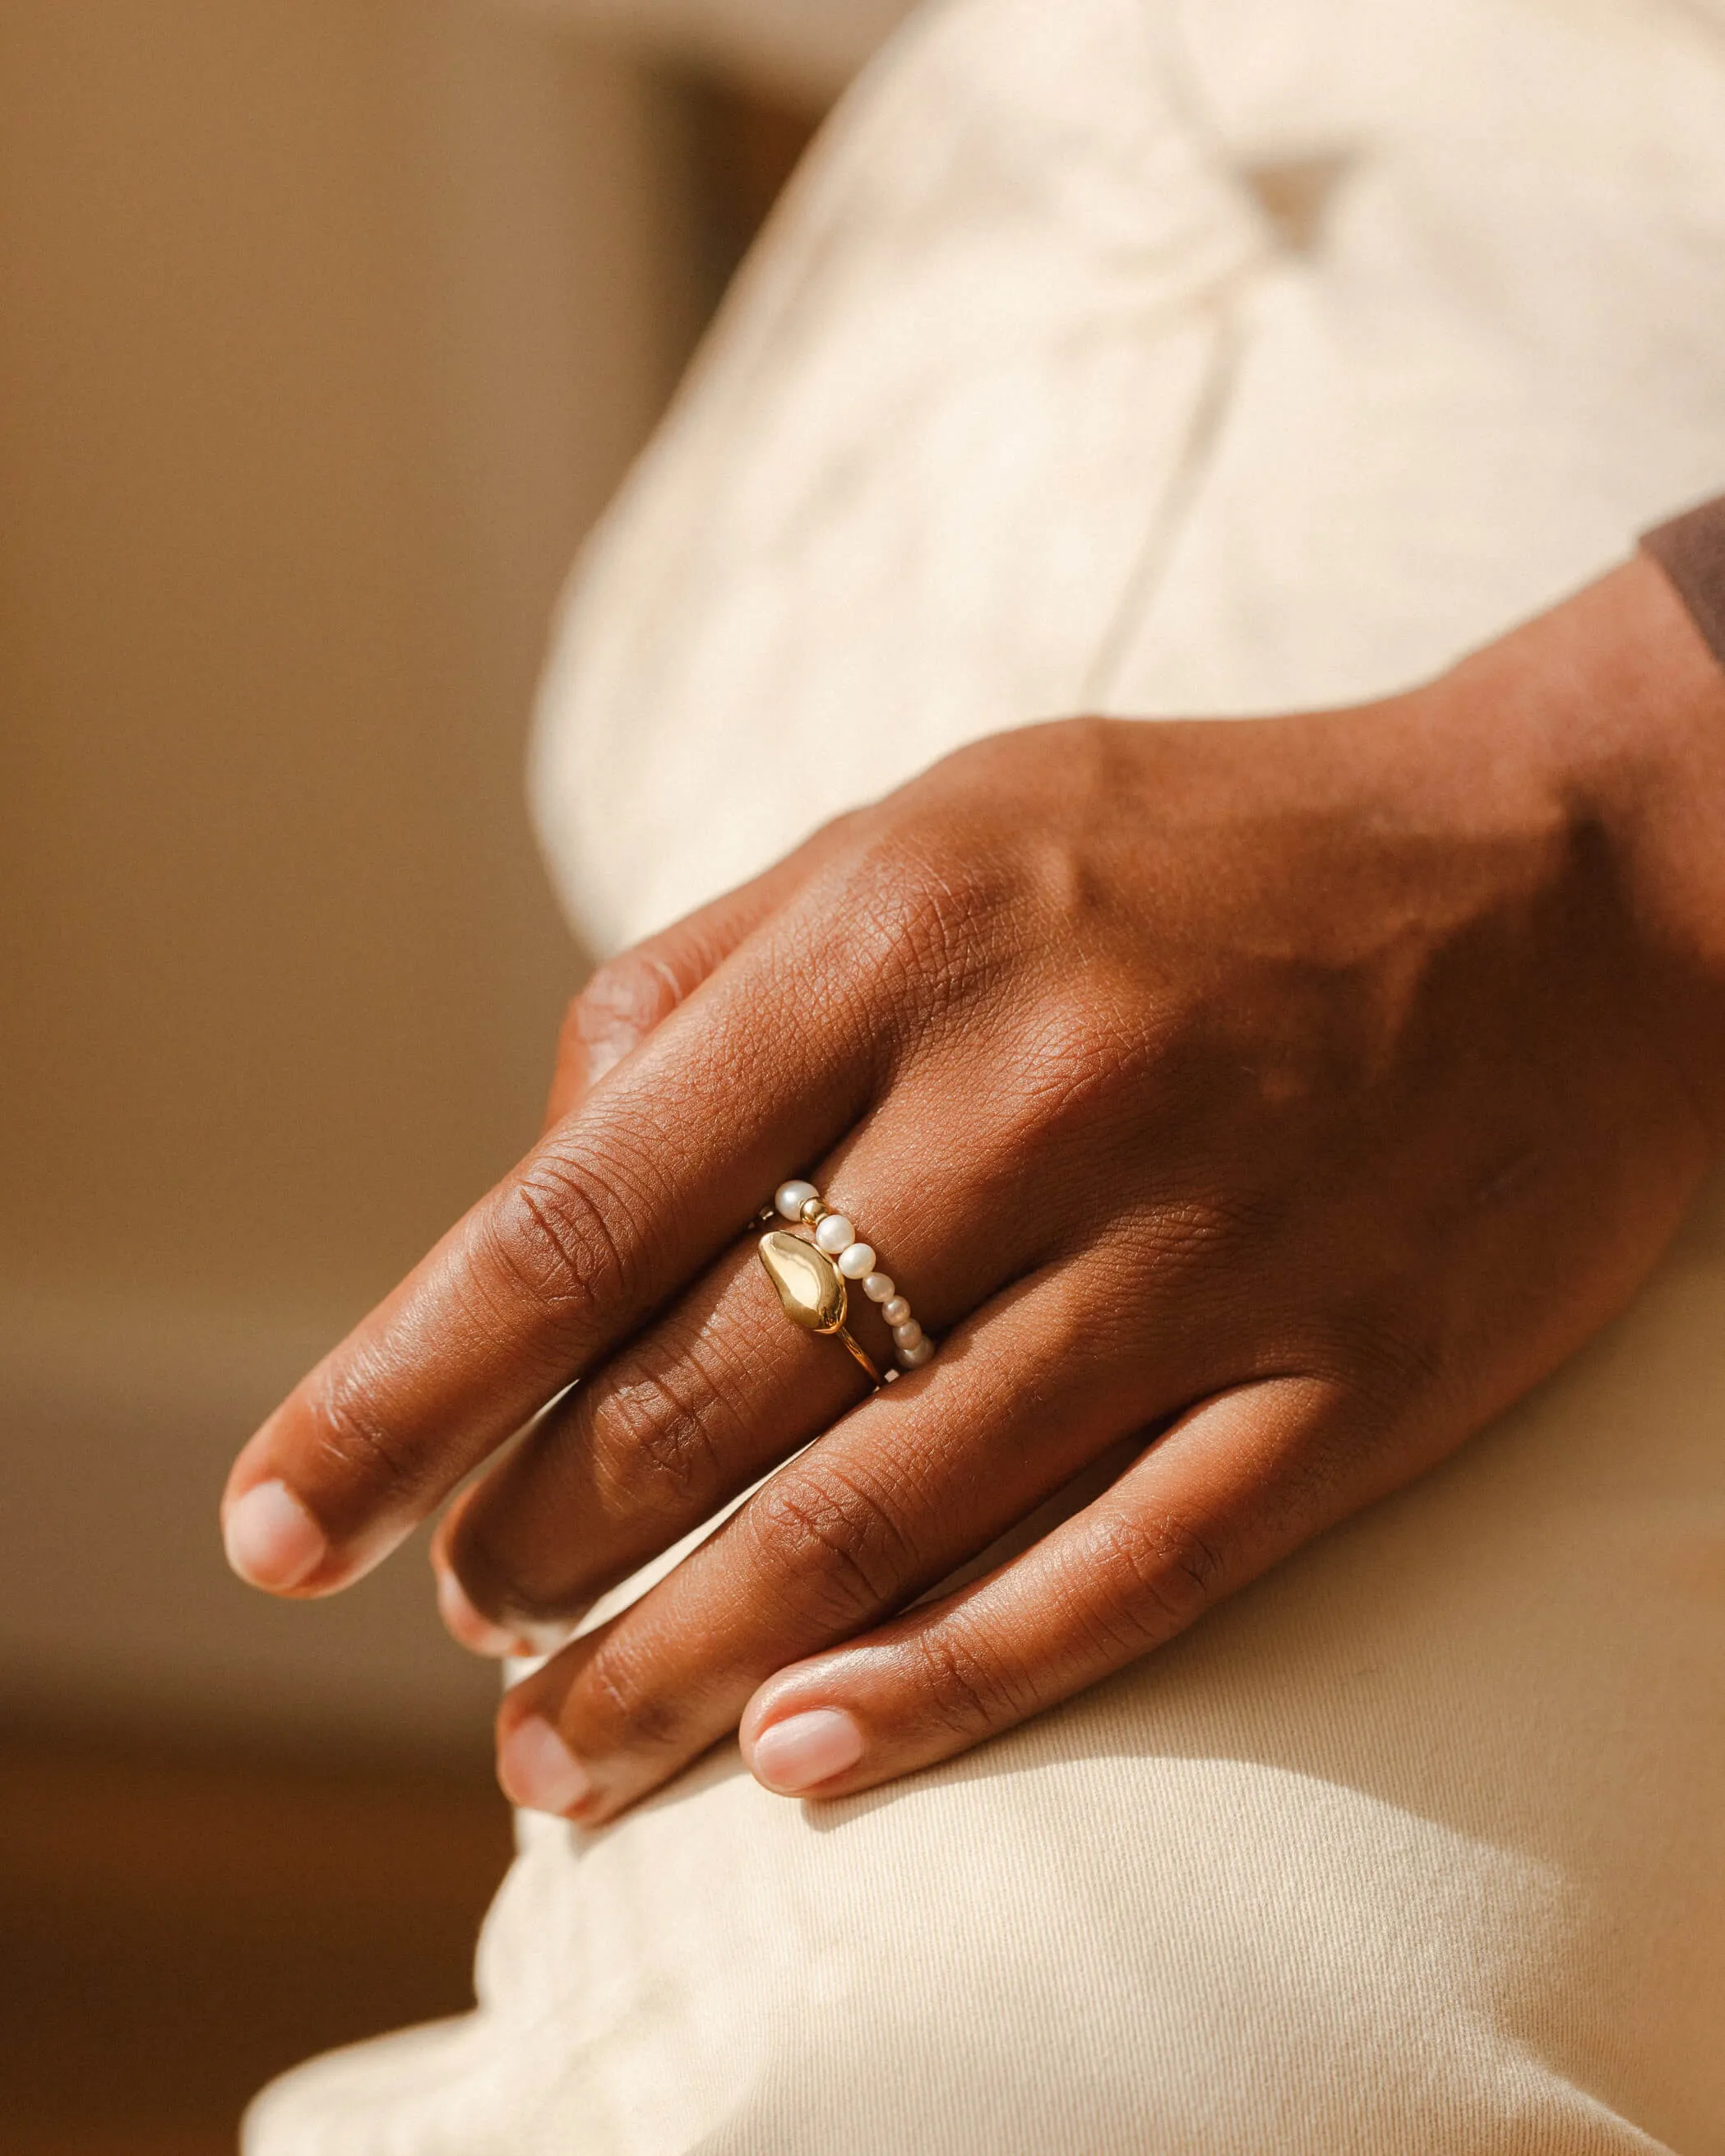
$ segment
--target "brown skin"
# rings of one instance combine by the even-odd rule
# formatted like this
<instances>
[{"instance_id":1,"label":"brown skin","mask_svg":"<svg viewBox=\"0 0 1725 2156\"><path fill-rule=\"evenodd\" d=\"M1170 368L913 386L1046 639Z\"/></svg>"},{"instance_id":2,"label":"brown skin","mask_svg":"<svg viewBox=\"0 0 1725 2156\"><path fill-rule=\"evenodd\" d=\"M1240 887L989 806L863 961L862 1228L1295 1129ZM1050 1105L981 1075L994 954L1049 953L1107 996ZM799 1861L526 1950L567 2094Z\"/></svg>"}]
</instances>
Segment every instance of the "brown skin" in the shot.
<instances>
[{"instance_id":1,"label":"brown skin","mask_svg":"<svg viewBox=\"0 0 1725 2156\"><path fill-rule=\"evenodd\" d=\"M506 1698L501 1737L535 1714L553 1722L591 1780L572 1816L608 1819L740 1724L746 1758L763 1730L805 1707L841 1707L863 1732L863 1757L815 1794L848 1794L956 1753L1132 1661L1333 1522L1420 1474L1557 1366L1634 1294L1725 1138L1725 680L1656 568L1639 559L1427 688L1373 707L1260 723L1064 722L989 739L823 833L764 878L601 971L565 1024L551 1122L539 1146L293 1394L240 1455L228 1498L280 1477L323 1530L328 1553L290 1591L323 1594L357 1578L576 1375L584 1380L465 1496L439 1537L452 1627L481 1647L556 1626L817 1438L634 1609L560 1651ZM742 1229L778 1180L803 1172L858 1223L942 1344L932 1364L873 1397L840 1349L785 1324ZM1027 1548L935 1601L906 1606L1050 1502L1057 1522ZM1089 1469L1088 1499L1060 1520L1060 1494Z\"/></svg>"}]
</instances>

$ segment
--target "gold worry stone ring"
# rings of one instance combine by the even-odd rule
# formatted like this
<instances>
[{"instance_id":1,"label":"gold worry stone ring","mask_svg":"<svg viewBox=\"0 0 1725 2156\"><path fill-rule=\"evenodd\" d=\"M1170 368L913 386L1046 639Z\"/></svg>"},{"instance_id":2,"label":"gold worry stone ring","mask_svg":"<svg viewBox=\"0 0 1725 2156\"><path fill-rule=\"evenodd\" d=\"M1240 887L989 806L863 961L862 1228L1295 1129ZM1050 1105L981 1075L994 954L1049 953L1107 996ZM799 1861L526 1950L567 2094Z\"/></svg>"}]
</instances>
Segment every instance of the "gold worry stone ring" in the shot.
<instances>
[{"instance_id":1,"label":"gold worry stone ring","mask_svg":"<svg viewBox=\"0 0 1725 2156\"><path fill-rule=\"evenodd\" d=\"M787 1315L804 1331L835 1336L877 1386L928 1362L935 1348L890 1276L879 1269L874 1248L858 1238L850 1219L829 1209L813 1183L796 1179L781 1185L763 1219L776 1217L791 1225L770 1230L761 1238L758 1253ZM891 1332L897 1368L883 1373L846 1328L850 1286L855 1283L877 1306Z\"/></svg>"}]
</instances>

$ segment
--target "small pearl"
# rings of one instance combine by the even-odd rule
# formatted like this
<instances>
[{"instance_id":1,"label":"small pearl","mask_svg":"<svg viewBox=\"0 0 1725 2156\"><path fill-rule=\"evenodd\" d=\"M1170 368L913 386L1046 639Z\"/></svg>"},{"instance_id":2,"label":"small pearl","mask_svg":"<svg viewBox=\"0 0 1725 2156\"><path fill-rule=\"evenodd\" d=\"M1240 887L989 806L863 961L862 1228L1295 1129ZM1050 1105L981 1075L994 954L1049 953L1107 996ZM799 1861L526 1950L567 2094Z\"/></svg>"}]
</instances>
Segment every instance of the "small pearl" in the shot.
<instances>
[{"instance_id":1,"label":"small pearl","mask_svg":"<svg viewBox=\"0 0 1725 2156\"><path fill-rule=\"evenodd\" d=\"M851 1221L841 1214L828 1214L819 1222L815 1230L815 1242L818 1248L829 1255L836 1256L856 1240L855 1233Z\"/></svg>"},{"instance_id":2,"label":"small pearl","mask_svg":"<svg viewBox=\"0 0 1725 2156\"><path fill-rule=\"evenodd\" d=\"M883 1302L881 1314L890 1327L902 1324L911 1317L911 1306L906 1298L895 1294Z\"/></svg>"},{"instance_id":3,"label":"small pearl","mask_svg":"<svg viewBox=\"0 0 1725 2156\"><path fill-rule=\"evenodd\" d=\"M870 1274L875 1261L875 1254L871 1246L861 1242L854 1242L839 1254L837 1262L839 1273L849 1281L858 1281Z\"/></svg>"},{"instance_id":4,"label":"small pearl","mask_svg":"<svg viewBox=\"0 0 1725 2156\"><path fill-rule=\"evenodd\" d=\"M896 1293L896 1286L891 1276L878 1271L868 1275L862 1283L865 1294L872 1301L883 1304L891 1300Z\"/></svg>"},{"instance_id":5,"label":"small pearl","mask_svg":"<svg viewBox=\"0 0 1725 2156\"><path fill-rule=\"evenodd\" d=\"M925 1337L913 1346L897 1349L896 1358L901 1368L911 1370L918 1369L929 1361L934 1353L935 1342Z\"/></svg>"},{"instance_id":6,"label":"small pearl","mask_svg":"<svg viewBox=\"0 0 1725 2156\"><path fill-rule=\"evenodd\" d=\"M802 1180L793 1180L782 1184L775 1194L775 1210L788 1221L793 1222L799 1219L803 1205L818 1194L811 1183Z\"/></svg>"},{"instance_id":7,"label":"small pearl","mask_svg":"<svg viewBox=\"0 0 1725 2156\"><path fill-rule=\"evenodd\" d=\"M925 1337L923 1329L918 1322L911 1318L892 1326L892 1336L897 1348L908 1350L915 1348L922 1342Z\"/></svg>"}]
</instances>

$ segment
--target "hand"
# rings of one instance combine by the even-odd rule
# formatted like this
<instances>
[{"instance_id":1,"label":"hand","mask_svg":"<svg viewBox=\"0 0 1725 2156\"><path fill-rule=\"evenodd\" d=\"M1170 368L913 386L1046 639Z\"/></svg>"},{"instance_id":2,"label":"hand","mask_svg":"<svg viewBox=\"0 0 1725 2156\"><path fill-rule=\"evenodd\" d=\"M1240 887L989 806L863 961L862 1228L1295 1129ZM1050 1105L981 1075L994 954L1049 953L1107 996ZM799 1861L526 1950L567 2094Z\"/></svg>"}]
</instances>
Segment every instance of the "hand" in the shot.
<instances>
[{"instance_id":1,"label":"hand","mask_svg":"<svg viewBox=\"0 0 1725 2156\"><path fill-rule=\"evenodd\" d=\"M737 1726L753 1771L782 1792L850 1794L962 1751L1138 1657L1330 1524L1419 1473L1549 1371L1629 1297L1671 1233L1720 1139L1725 932L1725 683L1656 570L1638 562L1430 688L1372 708L1261 723L1060 723L991 739L824 832L762 880L601 970L565 1025L552 1121L537 1147L293 1394L240 1455L226 1500L229 1550L242 1573L276 1591L322 1594L351 1582L532 1417L531 1429L454 1507L437 1543L445 1614L471 1645L560 1641L592 1599L778 1472L634 1607L562 1650L507 1695L499 1717L502 1778L517 1799L595 1823L615 1814ZM942 1343L932 1363L873 1395L840 1347L786 1323L743 1227L779 1181L804 1173L855 1221ZM1015 1528L1028 1546L928 1602L919 1599Z\"/></svg>"}]
</instances>

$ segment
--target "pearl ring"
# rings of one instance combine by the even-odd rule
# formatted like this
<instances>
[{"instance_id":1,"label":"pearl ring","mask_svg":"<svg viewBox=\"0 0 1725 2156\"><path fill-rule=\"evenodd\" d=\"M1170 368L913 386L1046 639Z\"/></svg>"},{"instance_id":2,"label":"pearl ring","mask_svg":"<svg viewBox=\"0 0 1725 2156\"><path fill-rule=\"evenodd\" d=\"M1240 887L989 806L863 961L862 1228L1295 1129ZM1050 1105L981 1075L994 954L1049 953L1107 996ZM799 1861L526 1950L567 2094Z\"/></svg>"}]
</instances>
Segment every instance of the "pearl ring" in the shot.
<instances>
[{"instance_id":1,"label":"pearl ring","mask_svg":"<svg viewBox=\"0 0 1725 2156\"><path fill-rule=\"evenodd\" d=\"M801 1329L836 1336L877 1387L927 1363L936 1345L925 1333L893 1280L878 1267L873 1246L858 1239L850 1219L827 1207L814 1184L794 1179L781 1185L762 1219L778 1217L809 1232L801 1234L776 1229L761 1237L758 1253L786 1313ZM849 1283L860 1283L865 1296L877 1305L891 1331L897 1368L883 1374L846 1328Z\"/></svg>"}]
</instances>

